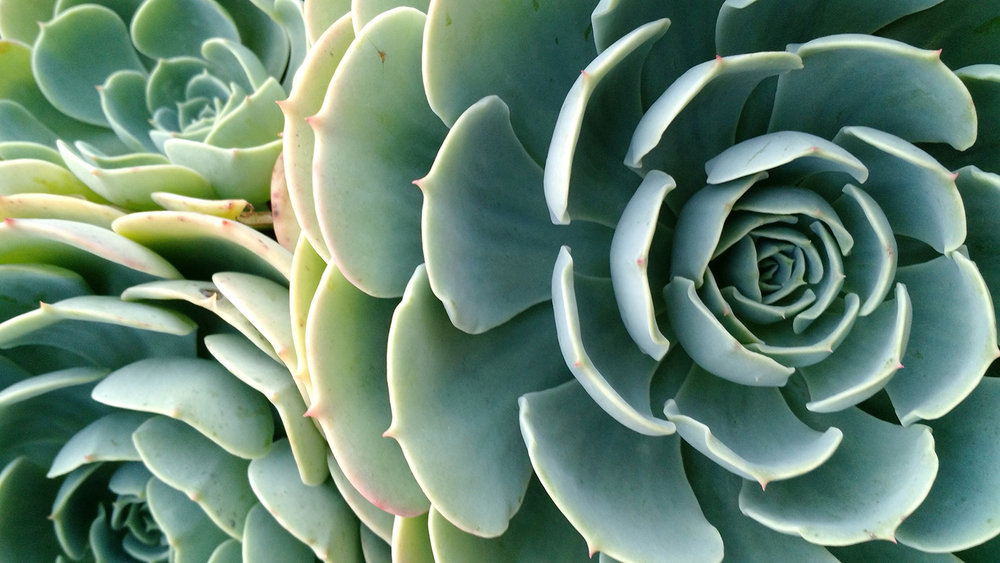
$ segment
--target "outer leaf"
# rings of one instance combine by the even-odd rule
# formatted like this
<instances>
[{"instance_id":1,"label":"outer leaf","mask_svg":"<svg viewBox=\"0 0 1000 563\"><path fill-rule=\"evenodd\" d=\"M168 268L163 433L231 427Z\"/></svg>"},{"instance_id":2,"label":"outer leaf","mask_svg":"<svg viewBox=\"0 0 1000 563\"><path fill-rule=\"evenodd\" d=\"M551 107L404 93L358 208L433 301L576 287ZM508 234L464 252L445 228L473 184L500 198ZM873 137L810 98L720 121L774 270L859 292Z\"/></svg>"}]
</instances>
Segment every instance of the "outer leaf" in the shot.
<instances>
[{"instance_id":1,"label":"outer leaf","mask_svg":"<svg viewBox=\"0 0 1000 563\"><path fill-rule=\"evenodd\" d=\"M437 510L460 529L489 538L501 534L518 508L531 476L530 464L515 426L517 398L526 392L544 389L565 380L567 374L557 350L548 307L536 307L483 335L469 335L455 328L431 291L425 270L419 267L394 315L389 335L388 380L393 419L387 434L398 441L418 483ZM484 451L482 443L492 444Z\"/></svg>"},{"instance_id":2,"label":"outer leaf","mask_svg":"<svg viewBox=\"0 0 1000 563\"><path fill-rule=\"evenodd\" d=\"M291 272L291 254L272 239L245 225L223 218L194 213L174 212L152 212L148 213L132 213L115 221L113 227L116 232L147 247L155 249L172 262L183 267L189 278L207 279L214 273L222 271L234 271L257 275L286 284Z\"/></svg>"},{"instance_id":3,"label":"outer leaf","mask_svg":"<svg viewBox=\"0 0 1000 563\"><path fill-rule=\"evenodd\" d=\"M801 538L777 532L766 527L743 514L738 505L739 492L744 480L728 471L713 461L689 449L682 446L685 472L703 510L710 523L718 529L724 539L726 557L750 563L767 563L775 561L809 561L832 563L837 561L824 547L810 543Z\"/></svg>"},{"instance_id":4,"label":"outer leaf","mask_svg":"<svg viewBox=\"0 0 1000 563\"><path fill-rule=\"evenodd\" d=\"M42 468L37 466L25 457L20 457L5 466L0 473L0 506L5 517L0 520L0 542L4 547L5 557L10 557L10 561L27 561L38 557L55 558L61 551L47 519L51 503L58 489L58 482L46 479Z\"/></svg>"},{"instance_id":5,"label":"outer leaf","mask_svg":"<svg viewBox=\"0 0 1000 563\"><path fill-rule=\"evenodd\" d=\"M435 559L428 531L428 514L411 517L396 517L394 522L391 545L392 553L399 554L398 558L403 558L404 554L407 562L420 563L433 563Z\"/></svg>"},{"instance_id":6,"label":"outer leaf","mask_svg":"<svg viewBox=\"0 0 1000 563\"><path fill-rule=\"evenodd\" d=\"M705 519L684 474L680 453L680 440L676 437L647 437L625 428L603 413L575 381L550 390L526 395L520 401L521 430L537 475L560 510L585 538L591 555L597 551L622 559L637 559L721 561L723 547L720 535Z\"/></svg>"},{"instance_id":7,"label":"outer leaf","mask_svg":"<svg viewBox=\"0 0 1000 563\"><path fill-rule=\"evenodd\" d=\"M498 97L487 97L469 108L456 122L445 141L428 176L416 182L425 195L422 218L424 255L432 289L445 306L454 325L468 333L480 333L497 326L528 308L549 298L551 289L552 258L563 241L580 248L581 257L588 257L587 265L598 263L606 270L606 246L611 233L596 224L578 223L570 227L552 226L544 210L542 172L522 148L511 128L509 109ZM477 156L487 151L495 157L487 160ZM513 247L520 249L516 254L509 250Z\"/></svg>"},{"instance_id":8,"label":"outer leaf","mask_svg":"<svg viewBox=\"0 0 1000 563\"><path fill-rule=\"evenodd\" d=\"M442 561L476 561L501 563L514 560L560 562L578 561L582 562L587 560L586 544L553 503L537 480L532 480L518 514L512 519L510 527L502 536L492 539L482 538L459 530L432 508L428 518L430 540L436 559Z\"/></svg>"},{"instance_id":9,"label":"outer leaf","mask_svg":"<svg viewBox=\"0 0 1000 563\"><path fill-rule=\"evenodd\" d=\"M285 170L291 202L302 228L314 249L327 261L330 257L317 216L313 188L312 164L316 137L306 119L319 112L328 85L336 69L354 38L352 22L348 16L330 25L309 52L303 64L296 84L287 100L278 103L285 117L283 135ZM306 8L308 14L310 8L319 4L312 1Z\"/></svg>"},{"instance_id":10,"label":"outer leaf","mask_svg":"<svg viewBox=\"0 0 1000 563\"><path fill-rule=\"evenodd\" d=\"M906 285L914 306L911 333L903 360L904 370L886 386L900 422L907 425L921 419L933 419L941 417L961 402L977 386L989 365L1000 355L997 345L996 322L988 291L974 264L958 252L927 263L900 268L896 280ZM940 327L950 327L945 332Z\"/></svg>"},{"instance_id":11,"label":"outer leaf","mask_svg":"<svg viewBox=\"0 0 1000 563\"><path fill-rule=\"evenodd\" d=\"M310 120L316 136L314 187L316 206L326 243L347 278L375 297L399 297L413 269L423 261L420 246L420 192L410 184L427 173L446 130L424 101L420 64L425 15L411 8L400 8L379 16L351 45L337 69L320 113ZM393 228L383 228L388 220Z\"/></svg>"},{"instance_id":12,"label":"outer leaf","mask_svg":"<svg viewBox=\"0 0 1000 563\"><path fill-rule=\"evenodd\" d=\"M985 378L969 397L947 415L931 424L935 440L935 448L940 460L938 476L926 500L900 527L897 536L902 543L930 552L957 551L978 545L1000 534L1000 522L996 517L995 508L1000 502L1000 476L992 469L1000 458L1000 453L991 435L998 422L998 412L995 406L1000 395L1000 381L994 378Z\"/></svg>"},{"instance_id":13,"label":"outer leaf","mask_svg":"<svg viewBox=\"0 0 1000 563\"><path fill-rule=\"evenodd\" d=\"M429 9L423 62L425 88L430 106L446 125L451 126L466 109L485 96L496 95L510 106L513 129L536 162L543 162L566 91L596 53L591 38L591 5L570 0L535 2L472 4L462 0L435 1Z\"/></svg>"},{"instance_id":14,"label":"outer leaf","mask_svg":"<svg viewBox=\"0 0 1000 563\"><path fill-rule=\"evenodd\" d=\"M412 516L426 512L429 506L428 500L415 481L398 443L382 435L392 421L386 372L387 335L398 300L373 298L351 285L333 263L327 268L312 304L307 327L308 356L313 375L313 399L308 412L322 427L338 465L352 484L368 501L393 514Z\"/></svg>"},{"instance_id":15,"label":"outer leaf","mask_svg":"<svg viewBox=\"0 0 1000 563\"><path fill-rule=\"evenodd\" d=\"M289 303L289 292L286 287L263 277L242 273L226 272L213 275L213 281L222 293L261 333L269 342L278 356L291 372L296 372L298 362L292 337L292 330ZM306 389L305 382L296 382L301 388ZM309 396L303 391L303 397Z\"/></svg>"},{"instance_id":16,"label":"outer leaf","mask_svg":"<svg viewBox=\"0 0 1000 563\"><path fill-rule=\"evenodd\" d=\"M841 445L828 462L811 472L796 478L772 483L766 491L751 483L745 483L740 493L739 506L744 513L774 530L799 535L811 542L829 545L845 545L875 539L893 540L896 528L924 499L937 474L938 462L929 428L918 424L905 428L873 418L855 408L815 419L816 424L834 424L845 433Z\"/></svg>"},{"instance_id":17,"label":"outer leaf","mask_svg":"<svg viewBox=\"0 0 1000 563\"><path fill-rule=\"evenodd\" d=\"M940 3L942 0L894 0L876 5L864 0L813 0L801 1L790 4L768 0L727 0L718 15L716 34L722 54L780 49L791 43L801 43L810 39L841 33L872 33L884 26L902 17ZM758 22L769 22L765 27Z\"/></svg>"},{"instance_id":18,"label":"outer leaf","mask_svg":"<svg viewBox=\"0 0 1000 563\"><path fill-rule=\"evenodd\" d=\"M795 48L795 53L802 58L804 70L779 77L770 131L799 130L830 139L845 125L866 126L912 141L947 142L960 151L972 145L976 135L975 112L970 94L961 82L940 59L938 52L920 50L892 40L864 35L837 35L814 40ZM846 83L859 85L845 93L840 85ZM914 115L926 116L921 119L912 119Z\"/></svg>"},{"instance_id":19,"label":"outer leaf","mask_svg":"<svg viewBox=\"0 0 1000 563\"><path fill-rule=\"evenodd\" d=\"M955 176L926 153L902 139L880 131L864 127L846 127L838 133L834 141L846 148L865 162L872 174L862 187L880 207L895 233L918 239L942 253L952 252L964 242L966 235L965 213L959 193L955 185Z\"/></svg>"},{"instance_id":20,"label":"outer leaf","mask_svg":"<svg viewBox=\"0 0 1000 563\"><path fill-rule=\"evenodd\" d=\"M642 113L638 84L641 65L653 44L660 39L670 24L669 20L661 19L637 27L605 50L600 47L603 37L596 37L604 26L614 27L598 14L603 13L608 20L616 18L598 6L593 17L595 24L595 40L602 51L581 73L567 94L559 113L545 162L544 180L546 201L553 223L566 224L570 222L570 181L573 176L574 215L604 217L602 210L596 208L604 204L611 214L619 210L619 201L608 202L608 194L625 195L626 190L608 189L621 181L620 176L610 171L611 178L605 178L607 168L592 164L594 160L608 160L618 174L627 173L618 161L606 158L614 147L624 150L628 142L629 126L637 123ZM611 132L604 130L606 122L619 124ZM634 89L631 97L625 94L630 87ZM588 109L592 121L587 120Z\"/></svg>"}]
</instances>

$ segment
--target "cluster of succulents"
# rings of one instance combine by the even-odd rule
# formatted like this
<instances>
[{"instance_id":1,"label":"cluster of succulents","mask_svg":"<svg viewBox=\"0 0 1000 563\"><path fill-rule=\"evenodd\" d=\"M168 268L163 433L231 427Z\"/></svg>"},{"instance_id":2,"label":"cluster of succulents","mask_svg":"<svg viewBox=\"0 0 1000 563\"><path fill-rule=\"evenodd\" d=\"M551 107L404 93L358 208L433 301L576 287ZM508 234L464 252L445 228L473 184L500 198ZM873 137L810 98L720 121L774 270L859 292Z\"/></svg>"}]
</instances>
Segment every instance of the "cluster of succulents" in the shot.
<instances>
[{"instance_id":1,"label":"cluster of succulents","mask_svg":"<svg viewBox=\"0 0 1000 563\"><path fill-rule=\"evenodd\" d=\"M279 560L600 561L993 561L1000 550L1000 380L992 367L1000 353L994 298L1000 288L1000 4L976 0L501 0L46 0L0 2L0 429L0 559Z\"/></svg>"}]
</instances>

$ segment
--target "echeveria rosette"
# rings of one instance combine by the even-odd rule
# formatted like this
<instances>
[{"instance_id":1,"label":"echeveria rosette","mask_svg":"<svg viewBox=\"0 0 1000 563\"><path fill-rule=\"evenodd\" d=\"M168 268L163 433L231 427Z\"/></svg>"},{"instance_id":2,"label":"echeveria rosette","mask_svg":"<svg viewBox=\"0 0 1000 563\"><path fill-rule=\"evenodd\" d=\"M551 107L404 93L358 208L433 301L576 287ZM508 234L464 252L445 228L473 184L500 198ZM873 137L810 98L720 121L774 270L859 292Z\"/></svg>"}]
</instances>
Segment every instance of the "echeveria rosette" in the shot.
<instances>
[{"instance_id":1,"label":"echeveria rosette","mask_svg":"<svg viewBox=\"0 0 1000 563\"><path fill-rule=\"evenodd\" d=\"M9 168L66 166L86 188L89 197L127 209L213 209L205 200L226 200L261 207L270 199L270 173L281 150L280 134L283 119L275 102L284 98L307 46L299 0L150 0L131 2L39 2L14 0L0 6L0 32L4 47L0 61L6 78L0 92L0 115L6 125L0 136L0 165ZM238 216L242 208L217 210L217 214Z\"/></svg>"},{"instance_id":2,"label":"echeveria rosette","mask_svg":"<svg viewBox=\"0 0 1000 563\"><path fill-rule=\"evenodd\" d=\"M995 427L996 379L984 375L999 352L991 295L998 291L994 234L999 182L993 133L1000 52L995 5L964 2L601 1L430 2L358 2L339 20L319 8L315 49L284 108L288 189L304 236L299 252L327 262L307 319L305 354L314 391L311 406L352 489L394 518L393 549L482 557L503 548L561 550L568 559L593 553L624 560L808 560L914 558L992 557L998 528ZM542 525L558 531L545 543L530 534ZM366 505L362 520L386 522L386 516Z\"/></svg>"},{"instance_id":3,"label":"echeveria rosette","mask_svg":"<svg viewBox=\"0 0 1000 563\"><path fill-rule=\"evenodd\" d=\"M0 294L4 303L0 334L0 528L4 556L19 560L47 558L203 561L212 560L310 560L380 548L375 535L363 530L332 482L325 441L310 419L303 417L307 402L297 383L298 365L293 342L288 283L293 267L291 254L267 237L238 222L205 215L165 211L129 214L67 196L43 196L44 218L27 196L1 198L4 221L0 226Z\"/></svg>"}]
</instances>

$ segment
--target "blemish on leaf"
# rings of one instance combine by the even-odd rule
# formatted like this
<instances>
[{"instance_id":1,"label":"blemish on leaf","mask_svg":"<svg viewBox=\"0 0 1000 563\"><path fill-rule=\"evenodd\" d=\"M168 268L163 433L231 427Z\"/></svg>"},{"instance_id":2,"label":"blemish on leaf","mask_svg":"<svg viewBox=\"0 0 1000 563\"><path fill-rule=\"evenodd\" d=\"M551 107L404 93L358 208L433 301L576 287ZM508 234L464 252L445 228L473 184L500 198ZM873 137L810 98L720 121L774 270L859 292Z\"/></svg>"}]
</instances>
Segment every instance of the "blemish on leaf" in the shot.
<instances>
[{"instance_id":1,"label":"blemish on leaf","mask_svg":"<svg viewBox=\"0 0 1000 563\"><path fill-rule=\"evenodd\" d=\"M449 12L447 11L446 10L445 22L446 26L451 26L453 22Z\"/></svg>"},{"instance_id":2,"label":"blemish on leaf","mask_svg":"<svg viewBox=\"0 0 1000 563\"><path fill-rule=\"evenodd\" d=\"M534 11L538 12L540 9L540 5L538 0L532 0L532 3Z\"/></svg>"}]
</instances>

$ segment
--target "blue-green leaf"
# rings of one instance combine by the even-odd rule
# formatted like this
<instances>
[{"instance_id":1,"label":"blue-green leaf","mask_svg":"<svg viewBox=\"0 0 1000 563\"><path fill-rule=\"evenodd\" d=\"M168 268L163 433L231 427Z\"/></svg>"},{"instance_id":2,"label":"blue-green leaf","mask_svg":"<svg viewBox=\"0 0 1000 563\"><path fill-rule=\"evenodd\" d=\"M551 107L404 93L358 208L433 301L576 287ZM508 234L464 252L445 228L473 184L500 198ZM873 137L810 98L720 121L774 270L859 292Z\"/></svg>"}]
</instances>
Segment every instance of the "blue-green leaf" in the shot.
<instances>
[{"instance_id":1,"label":"blue-green leaf","mask_svg":"<svg viewBox=\"0 0 1000 563\"><path fill-rule=\"evenodd\" d=\"M722 538L706 520L685 476L678 436L648 437L626 428L605 415L576 381L555 388L526 395L519 401L521 430L537 475L559 509L583 536L591 554L600 551L613 557L628 560L680 561L684 560L721 561L723 550Z\"/></svg>"}]
</instances>

